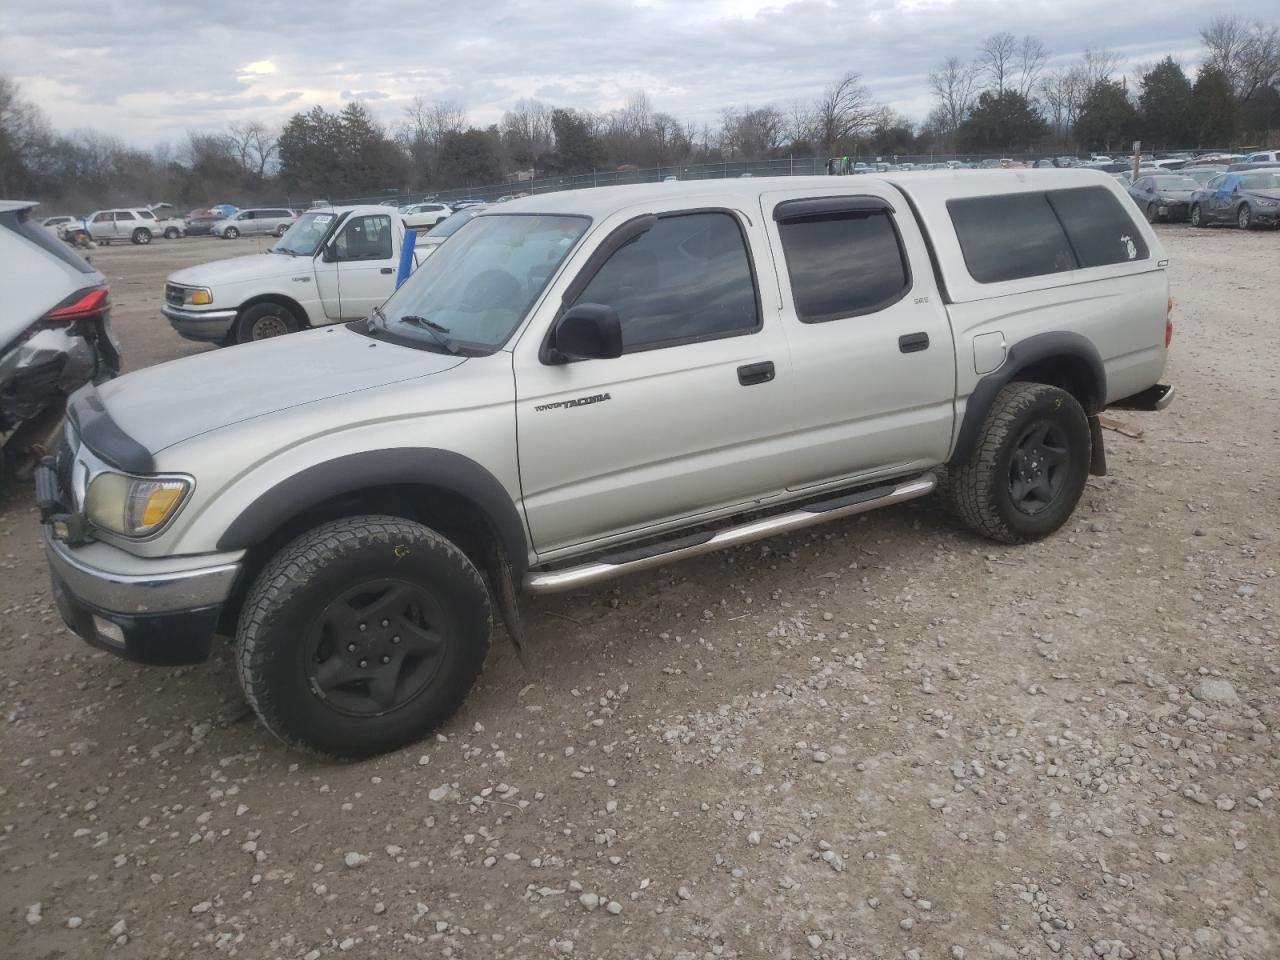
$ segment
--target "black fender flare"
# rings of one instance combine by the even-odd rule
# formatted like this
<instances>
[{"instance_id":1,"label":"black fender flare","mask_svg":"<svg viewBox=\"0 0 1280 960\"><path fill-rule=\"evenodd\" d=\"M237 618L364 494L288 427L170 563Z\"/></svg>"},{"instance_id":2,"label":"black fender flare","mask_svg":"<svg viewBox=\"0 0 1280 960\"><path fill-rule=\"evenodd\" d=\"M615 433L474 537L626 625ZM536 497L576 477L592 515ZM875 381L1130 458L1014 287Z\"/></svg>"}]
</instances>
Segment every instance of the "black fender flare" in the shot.
<instances>
[{"instance_id":1,"label":"black fender flare","mask_svg":"<svg viewBox=\"0 0 1280 960\"><path fill-rule=\"evenodd\" d=\"M219 551L246 549L262 541L299 514L330 499L369 488L393 485L432 486L450 491L473 503L489 520L519 582L528 566L528 544L519 512L504 486L482 465L453 451L431 448L388 448L349 454L307 467L259 495L228 527L216 544Z\"/></svg>"},{"instance_id":2,"label":"black fender flare","mask_svg":"<svg viewBox=\"0 0 1280 960\"><path fill-rule=\"evenodd\" d=\"M950 462L956 464L966 463L977 444L983 422L998 392L1007 384L1018 379L1018 374L1036 362L1066 356L1083 362L1089 370L1092 382L1089 386L1090 395L1082 403L1088 416L1095 416L1104 408L1106 397L1106 373L1101 357L1093 343L1080 334L1066 331L1052 331L1031 336L1009 347L1004 364L998 369L980 379L969 397Z\"/></svg>"}]
</instances>

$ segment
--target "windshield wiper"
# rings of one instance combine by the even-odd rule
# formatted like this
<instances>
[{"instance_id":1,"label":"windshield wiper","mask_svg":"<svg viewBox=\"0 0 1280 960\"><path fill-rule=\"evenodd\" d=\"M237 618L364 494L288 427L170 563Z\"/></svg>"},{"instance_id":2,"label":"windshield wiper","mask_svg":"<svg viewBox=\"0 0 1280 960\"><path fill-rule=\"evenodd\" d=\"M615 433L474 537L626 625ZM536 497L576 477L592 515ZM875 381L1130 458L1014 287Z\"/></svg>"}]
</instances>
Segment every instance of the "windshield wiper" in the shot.
<instances>
[{"instance_id":1,"label":"windshield wiper","mask_svg":"<svg viewBox=\"0 0 1280 960\"><path fill-rule=\"evenodd\" d=\"M457 354L460 348L446 335L450 332L450 328L444 326L435 321L416 315L405 315L398 318L398 320L416 326L429 332L434 339L450 354ZM384 329L387 323L384 318Z\"/></svg>"}]
</instances>

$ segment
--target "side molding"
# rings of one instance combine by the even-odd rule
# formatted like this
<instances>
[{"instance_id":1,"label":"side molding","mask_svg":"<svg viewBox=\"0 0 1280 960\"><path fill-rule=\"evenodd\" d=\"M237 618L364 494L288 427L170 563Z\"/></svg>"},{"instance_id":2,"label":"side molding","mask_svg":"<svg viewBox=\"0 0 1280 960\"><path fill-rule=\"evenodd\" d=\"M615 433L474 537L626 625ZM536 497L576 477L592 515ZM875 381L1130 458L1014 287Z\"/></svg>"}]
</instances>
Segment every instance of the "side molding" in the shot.
<instances>
[{"instance_id":1,"label":"side molding","mask_svg":"<svg viewBox=\"0 0 1280 960\"><path fill-rule=\"evenodd\" d=\"M451 451L432 448L390 448L351 454L309 467L263 493L233 521L218 542L218 551L250 548L296 515L331 498L369 488L391 485L427 485L446 489L472 502L489 518L518 580L527 568L528 547L519 513L503 485L487 470L473 460Z\"/></svg>"}]
</instances>

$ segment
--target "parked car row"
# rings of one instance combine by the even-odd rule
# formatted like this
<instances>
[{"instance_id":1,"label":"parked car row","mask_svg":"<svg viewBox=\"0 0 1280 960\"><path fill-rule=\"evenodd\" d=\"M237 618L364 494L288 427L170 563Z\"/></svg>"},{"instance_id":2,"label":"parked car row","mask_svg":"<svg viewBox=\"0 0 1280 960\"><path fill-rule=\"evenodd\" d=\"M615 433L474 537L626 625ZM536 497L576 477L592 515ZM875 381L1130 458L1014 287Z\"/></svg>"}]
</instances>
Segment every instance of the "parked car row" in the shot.
<instances>
[{"instance_id":1,"label":"parked car row","mask_svg":"<svg viewBox=\"0 0 1280 960\"><path fill-rule=\"evenodd\" d=\"M1171 221L1186 221L1197 227L1218 223L1230 223L1241 229L1280 227L1280 167L1263 169L1213 170L1207 178L1190 175L1192 171L1141 176L1128 187L1129 195L1150 222Z\"/></svg>"}]
</instances>

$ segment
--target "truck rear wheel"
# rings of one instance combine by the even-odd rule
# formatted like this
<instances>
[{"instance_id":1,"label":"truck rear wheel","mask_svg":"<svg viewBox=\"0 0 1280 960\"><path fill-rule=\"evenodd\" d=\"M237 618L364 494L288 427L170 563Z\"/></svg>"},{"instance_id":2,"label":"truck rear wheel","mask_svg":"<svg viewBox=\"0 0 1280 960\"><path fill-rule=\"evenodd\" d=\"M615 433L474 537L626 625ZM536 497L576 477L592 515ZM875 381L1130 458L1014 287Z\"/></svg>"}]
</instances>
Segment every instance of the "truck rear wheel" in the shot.
<instances>
[{"instance_id":1,"label":"truck rear wheel","mask_svg":"<svg viewBox=\"0 0 1280 960\"><path fill-rule=\"evenodd\" d=\"M1014 381L1000 390L985 418L977 444L966 463L950 467L948 483L949 498L962 521L974 531L999 542L1018 543L1041 539L1059 528L1069 518L1085 488L1091 459L1091 437L1087 416L1077 400L1063 389L1043 384Z\"/></svg>"},{"instance_id":2,"label":"truck rear wheel","mask_svg":"<svg viewBox=\"0 0 1280 960\"><path fill-rule=\"evenodd\" d=\"M422 524L388 516L362 516L326 523L286 545L258 575L241 613L236 656L240 681L247 700L270 731L291 747L330 758L355 759L388 751L424 737L456 712L478 676L490 647L490 596L474 564L452 543Z\"/></svg>"}]
</instances>

